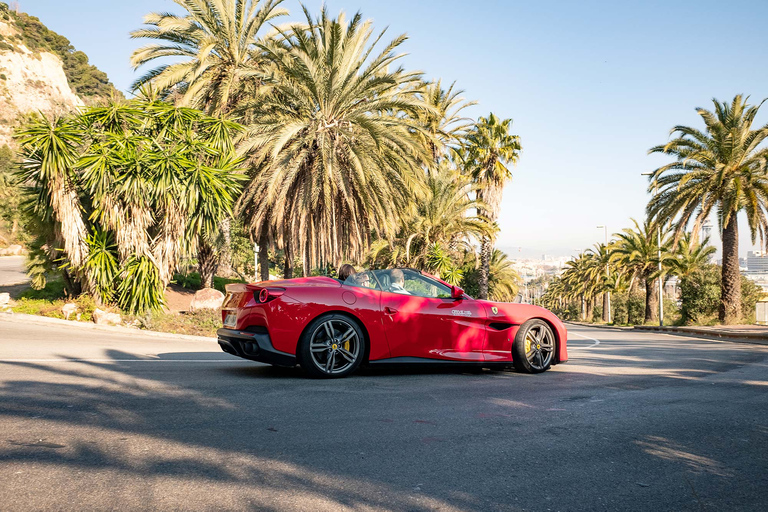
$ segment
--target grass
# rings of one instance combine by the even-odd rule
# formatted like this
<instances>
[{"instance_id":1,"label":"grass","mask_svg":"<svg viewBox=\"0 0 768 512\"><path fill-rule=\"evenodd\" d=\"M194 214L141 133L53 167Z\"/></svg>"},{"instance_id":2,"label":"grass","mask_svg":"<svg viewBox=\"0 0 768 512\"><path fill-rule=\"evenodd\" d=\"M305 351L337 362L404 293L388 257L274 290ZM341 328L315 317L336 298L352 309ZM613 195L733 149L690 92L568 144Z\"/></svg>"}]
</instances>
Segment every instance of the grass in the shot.
<instances>
[{"instance_id":1,"label":"grass","mask_svg":"<svg viewBox=\"0 0 768 512\"><path fill-rule=\"evenodd\" d=\"M221 312L218 310L200 310L202 311L178 313L156 312L135 319L142 329L177 334L203 336L212 337L216 337L216 330L222 326Z\"/></svg>"}]
</instances>

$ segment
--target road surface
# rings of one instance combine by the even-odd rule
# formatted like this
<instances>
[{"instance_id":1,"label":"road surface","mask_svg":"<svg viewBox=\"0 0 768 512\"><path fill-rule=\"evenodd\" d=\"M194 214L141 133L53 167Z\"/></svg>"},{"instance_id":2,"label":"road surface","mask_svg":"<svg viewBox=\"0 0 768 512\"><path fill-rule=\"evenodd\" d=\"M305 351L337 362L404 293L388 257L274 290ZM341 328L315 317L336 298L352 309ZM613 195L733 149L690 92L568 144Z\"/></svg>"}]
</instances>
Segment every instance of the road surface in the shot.
<instances>
[{"instance_id":1,"label":"road surface","mask_svg":"<svg viewBox=\"0 0 768 512\"><path fill-rule=\"evenodd\" d=\"M479 511L556 510L764 510L768 499L768 347L707 341L668 335L576 327L570 327L571 361L541 375L495 372L366 370L348 379L324 381L306 379L299 370L277 369L227 356L212 342L182 341L0 320L0 510L345 510L475 510Z\"/></svg>"},{"instance_id":2,"label":"road surface","mask_svg":"<svg viewBox=\"0 0 768 512\"><path fill-rule=\"evenodd\" d=\"M25 266L26 256L4 256L0 258L0 286L5 286L23 283L29 280L25 271Z\"/></svg>"}]
</instances>

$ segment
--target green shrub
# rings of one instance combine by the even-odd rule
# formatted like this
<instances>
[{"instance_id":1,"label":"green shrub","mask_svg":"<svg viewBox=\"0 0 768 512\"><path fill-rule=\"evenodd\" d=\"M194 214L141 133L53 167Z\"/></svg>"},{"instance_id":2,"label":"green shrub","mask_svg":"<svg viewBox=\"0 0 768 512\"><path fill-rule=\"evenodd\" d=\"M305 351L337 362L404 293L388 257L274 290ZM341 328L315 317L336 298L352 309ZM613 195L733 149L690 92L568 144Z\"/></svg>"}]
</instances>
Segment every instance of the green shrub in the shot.
<instances>
[{"instance_id":1,"label":"green shrub","mask_svg":"<svg viewBox=\"0 0 768 512\"><path fill-rule=\"evenodd\" d=\"M184 274L178 273L174 275L173 282L186 289L197 290L201 289L202 285L201 279L198 272L192 272ZM225 294L225 287L227 284L238 283L245 283L246 281L239 279L229 279L216 276L214 279L214 288Z\"/></svg>"},{"instance_id":2,"label":"green shrub","mask_svg":"<svg viewBox=\"0 0 768 512\"><path fill-rule=\"evenodd\" d=\"M38 300L52 302L66 297L66 287L63 279L60 278L48 280L43 288L38 290L31 288L23 292L20 296L21 299Z\"/></svg>"}]
</instances>

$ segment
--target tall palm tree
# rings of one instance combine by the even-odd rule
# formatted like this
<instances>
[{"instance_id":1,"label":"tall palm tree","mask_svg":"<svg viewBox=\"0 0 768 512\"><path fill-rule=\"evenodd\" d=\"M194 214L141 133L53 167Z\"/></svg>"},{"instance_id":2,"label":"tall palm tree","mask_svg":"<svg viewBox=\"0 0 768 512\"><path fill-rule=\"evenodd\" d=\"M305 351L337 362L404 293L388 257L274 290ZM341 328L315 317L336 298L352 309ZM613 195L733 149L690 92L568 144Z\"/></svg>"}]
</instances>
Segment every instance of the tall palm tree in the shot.
<instances>
[{"instance_id":1,"label":"tall palm tree","mask_svg":"<svg viewBox=\"0 0 768 512\"><path fill-rule=\"evenodd\" d=\"M199 108L212 115L227 114L239 99L236 94L245 82L261 80L265 74L264 64L255 45L261 40L260 31L273 20L289 13L278 6L285 0L173 0L187 12L182 17L169 13L150 13L143 19L147 27L133 31L130 36L135 39L149 39L161 41L136 50L131 57L131 64L137 69L158 59L173 58L176 62L162 64L141 76L133 85L134 90L151 83L159 91L176 93L181 104Z\"/></svg>"},{"instance_id":2,"label":"tall palm tree","mask_svg":"<svg viewBox=\"0 0 768 512\"><path fill-rule=\"evenodd\" d=\"M706 125L704 131L685 126L676 126L670 133L676 137L666 144L653 147L649 152L666 154L674 157L674 161L658 168L652 175L650 189L658 187L659 192L648 204L648 214L662 222L671 220L677 239L685 232L690 221L694 219L693 231L698 232L700 226L714 210L717 214L722 236L723 256L721 298L719 310L719 320L727 324L737 322L741 316L741 285L738 258L738 213L745 212L750 230L752 242L756 243L757 235L764 241L768 224L768 148L761 146L768 136L768 124L753 130L752 125L761 105L748 105L747 98L737 95L730 104L713 99L714 112L700 108L696 109Z\"/></svg>"},{"instance_id":3,"label":"tall palm tree","mask_svg":"<svg viewBox=\"0 0 768 512\"><path fill-rule=\"evenodd\" d=\"M288 11L278 6L285 0L173 0L186 11L186 15L180 16L168 13L151 13L143 19L148 27L131 32L133 39L150 39L160 41L136 50L131 57L132 66L137 69L151 62L169 57L178 58L177 62L161 65L147 72L132 85L135 90L150 85L159 93L175 98L178 104L199 108L211 115L218 116L230 114L242 101L246 95L253 95L265 79L267 72L261 52L256 45L262 40L261 31L277 18L287 15ZM221 221L221 240L217 243L205 238L199 241L201 265L207 269L220 268L225 275L232 273L231 236L231 218L227 216ZM217 246L221 246L222 251L219 255Z\"/></svg>"},{"instance_id":4,"label":"tall palm tree","mask_svg":"<svg viewBox=\"0 0 768 512\"><path fill-rule=\"evenodd\" d=\"M645 322L658 321L658 282L659 248L656 229L649 219L642 226L633 218L634 228L627 228L621 233L616 234L617 239L612 252L612 261L627 269L638 279L642 279L645 285L646 300L645 305ZM661 258L663 271L669 267L669 261L672 257L670 253L672 241L668 233L662 233Z\"/></svg>"},{"instance_id":5,"label":"tall palm tree","mask_svg":"<svg viewBox=\"0 0 768 512\"><path fill-rule=\"evenodd\" d=\"M613 283L607 270L611 265L611 254L610 246L602 243L594 244L594 249L588 249L587 251L591 256L593 265L590 270L590 276L591 280L596 281L598 290L603 298L602 321L609 322L608 312L609 308L609 293Z\"/></svg>"},{"instance_id":6,"label":"tall palm tree","mask_svg":"<svg viewBox=\"0 0 768 512\"><path fill-rule=\"evenodd\" d=\"M485 217L491 222L496 222L499 214L504 184L512 177L508 164L517 162L521 149L519 136L509 134L512 119L501 120L491 113L487 118L481 117L470 131L466 138L467 155L471 165L471 176L478 185L478 198L486 206L479 211L480 215ZM488 296L488 280L493 244L491 236L484 236L481 240L481 267L479 297L485 300Z\"/></svg>"},{"instance_id":7,"label":"tall palm tree","mask_svg":"<svg viewBox=\"0 0 768 512\"><path fill-rule=\"evenodd\" d=\"M455 89L455 82L450 85L447 90L443 89L441 79L433 82L427 82L420 85L419 96L426 107L417 110L417 121L424 129L415 134L423 138L422 143L428 147L431 153L431 164L428 169L434 165L438 165L448 149L453 146L458 146L463 136L472 123L470 119L461 116L461 111L477 103L473 101L467 101L461 95L464 91Z\"/></svg>"},{"instance_id":8,"label":"tall palm tree","mask_svg":"<svg viewBox=\"0 0 768 512\"><path fill-rule=\"evenodd\" d=\"M443 162L435 173L425 176L426 186L425 197L411 205L413 212L405 216L403 225L396 237L376 240L372 245L368 261L377 266L406 266L433 271L447 269L446 264L436 265L427 264L438 255L448 255L470 250L472 239L493 233L493 226L484 219L473 214L481 204L470 196L472 188L469 178L460 174Z\"/></svg>"},{"instance_id":9,"label":"tall palm tree","mask_svg":"<svg viewBox=\"0 0 768 512\"><path fill-rule=\"evenodd\" d=\"M342 260L361 261L368 249L372 234L382 237L394 236L400 224L401 213L420 187L419 164L429 159L427 151L412 134L421 129L412 119L422 105L412 86L420 80L420 74L395 67L401 55L394 53L406 38L400 35L376 53L376 46L383 34L374 38L372 25L358 13L348 21L343 13L333 20L325 8L316 20L305 9L306 25L296 26L281 32L282 39L264 42L261 46L277 72L271 93L253 105L253 123L248 134L254 156L253 164L259 171L240 206L250 216L252 233L264 233L264 223L271 225L278 241L285 249L287 262L300 255L305 275L312 268L338 264Z\"/></svg>"}]
</instances>

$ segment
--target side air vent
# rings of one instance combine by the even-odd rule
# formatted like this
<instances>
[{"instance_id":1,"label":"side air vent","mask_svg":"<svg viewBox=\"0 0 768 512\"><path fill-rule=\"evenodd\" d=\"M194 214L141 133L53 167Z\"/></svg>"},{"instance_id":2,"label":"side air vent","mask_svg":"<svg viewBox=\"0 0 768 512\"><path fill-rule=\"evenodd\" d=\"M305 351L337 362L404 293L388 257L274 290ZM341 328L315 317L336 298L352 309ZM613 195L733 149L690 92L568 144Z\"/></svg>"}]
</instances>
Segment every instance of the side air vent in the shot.
<instances>
[{"instance_id":1,"label":"side air vent","mask_svg":"<svg viewBox=\"0 0 768 512\"><path fill-rule=\"evenodd\" d=\"M490 328L498 331L502 331L507 329L511 327L513 324L500 322L489 323Z\"/></svg>"}]
</instances>

